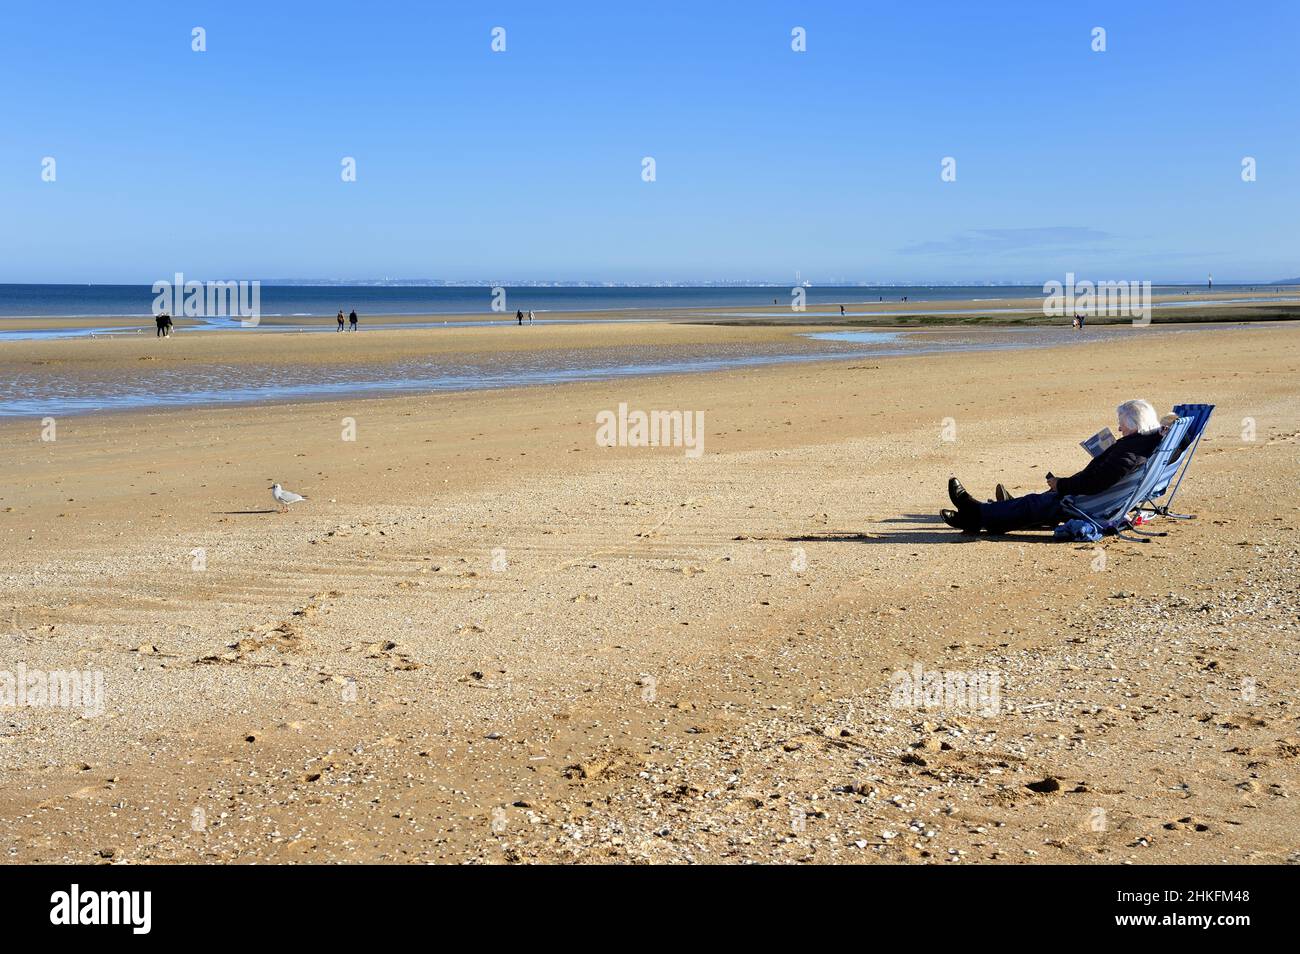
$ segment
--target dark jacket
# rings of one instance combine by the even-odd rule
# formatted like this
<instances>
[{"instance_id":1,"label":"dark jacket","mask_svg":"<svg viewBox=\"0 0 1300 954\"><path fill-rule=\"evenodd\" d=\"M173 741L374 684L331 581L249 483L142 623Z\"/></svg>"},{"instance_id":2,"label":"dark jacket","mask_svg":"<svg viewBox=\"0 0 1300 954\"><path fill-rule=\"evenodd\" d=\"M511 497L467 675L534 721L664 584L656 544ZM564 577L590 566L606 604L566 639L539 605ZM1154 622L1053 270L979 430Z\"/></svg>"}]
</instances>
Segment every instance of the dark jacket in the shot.
<instances>
[{"instance_id":1,"label":"dark jacket","mask_svg":"<svg viewBox=\"0 0 1300 954\"><path fill-rule=\"evenodd\" d=\"M1159 429L1145 434L1133 434L1121 438L1091 461L1083 470L1070 477L1058 478L1056 490L1059 495L1089 495L1099 493L1109 488L1142 465L1159 445L1163 435Z\"/></svg>"}]
</instances>

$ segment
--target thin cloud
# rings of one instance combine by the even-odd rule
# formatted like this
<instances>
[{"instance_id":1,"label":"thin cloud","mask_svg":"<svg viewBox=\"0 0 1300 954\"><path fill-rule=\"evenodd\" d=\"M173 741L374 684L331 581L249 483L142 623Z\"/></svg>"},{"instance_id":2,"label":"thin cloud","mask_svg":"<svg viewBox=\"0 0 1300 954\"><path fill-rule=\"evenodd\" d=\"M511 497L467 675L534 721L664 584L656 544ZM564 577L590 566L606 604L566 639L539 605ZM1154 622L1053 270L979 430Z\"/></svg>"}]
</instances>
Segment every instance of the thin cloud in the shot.
<instances>
[{"instance_id":1,"label":"thin cloud","mask_svg":"<svg viewBox=\"0 0 1300 954\"><path fill-rule=\"evenodd\" d=\"M1109 232L1087 227L1042 227L1037 228L987 229L969 230L946 240L926 241L899 249L899 254L918 255L944 254L949 255L976 255L985 256L1027 251L1054 251L1095 250L1104 246L1113 237Z\"/></svg>"}]
</instances>

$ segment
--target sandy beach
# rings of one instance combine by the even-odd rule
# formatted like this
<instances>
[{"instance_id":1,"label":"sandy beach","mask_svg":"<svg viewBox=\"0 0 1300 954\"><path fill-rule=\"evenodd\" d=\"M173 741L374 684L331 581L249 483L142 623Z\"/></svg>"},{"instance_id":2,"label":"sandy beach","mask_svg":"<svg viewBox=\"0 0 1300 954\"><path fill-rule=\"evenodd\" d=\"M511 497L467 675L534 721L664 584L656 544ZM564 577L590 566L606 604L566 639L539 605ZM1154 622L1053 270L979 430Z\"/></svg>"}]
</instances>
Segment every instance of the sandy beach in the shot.
<instances>
[{"instance_id":1,"label":"sandy beach","mask_svg":"<svg viewBox=\"0 0 1300 954\"><path fill-rule=\"evenodd\" d=\"M1300 331L1276 322L1209 328L1158 327L1043 348L892 356L490 390L60 416L0 419L0 636L10 668L102 672L104 712L21 706L0 711L0 842L13 862L882 862L1295 862L1300 728L1294 695L1299 584ZM195 365L290 370L522 352L788 346L791 328L637 323L557 326L526 338L495 328L385 330L353 336L185 332L168 343L148 337L10 342L0 372L129 381L143 371L181 375ZM1046 533L964 538L937 521L950 473L984 496L999 479L1021 493L1087 461L1077 442L1113 421L1115 404L1130 397L1218 405L1177 503L1199 519L1161 522L1151 543L1053 544ZM619 407L704 412L704 453L693 460L679 447L597 447L596 415ZM918 664L926 671L995 672L1001 692L996 711L900 705L891 687ZM277 514L267 489L275 480L309 499Z\"/></svg>"}]
</instances>

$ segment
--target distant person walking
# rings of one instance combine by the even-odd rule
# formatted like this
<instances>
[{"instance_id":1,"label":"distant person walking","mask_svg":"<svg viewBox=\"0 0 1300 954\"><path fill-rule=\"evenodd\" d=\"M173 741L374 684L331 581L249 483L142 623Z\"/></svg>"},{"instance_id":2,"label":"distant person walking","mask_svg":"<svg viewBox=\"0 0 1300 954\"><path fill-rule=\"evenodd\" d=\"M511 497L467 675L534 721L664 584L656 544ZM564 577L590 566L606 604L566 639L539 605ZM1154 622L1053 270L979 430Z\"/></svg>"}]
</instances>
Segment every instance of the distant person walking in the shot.
<instances>
[{"instance_id":1,"label":"distant person walking","mask_svg":"<svg viewBox=\"0 0 1300 954\"><path fill-rule=\"evenodd\" d=\"M337 326L336 333L344 331L345 320L343 311L340 309L337 315Z\"/></svg>"},{"instance_id":2,"label":"distant person walking","mask_svg":"<svg viewBox=\"0 0 1300 954\"><path fill-rule=\"evenodd\" d=\"M156 337L169 337L173 325L172 320L169 314L165 312L155 317L156 325Z\"/></svg>"},{"instance_id":3,"label":"distant person walking","mask_svg":"<svg viewBox=\"0 0 1300 954\"><path fill-rule=\"evenodd\" d=\"M846 311L845 306L841 304L839 307L840 313L842 317L846 315Z\"/></svg>"},{"instance_id":4,"label":"distant person walking","mask_svg":"<svg viewBox=\"0 0 1300 954\"><path fill-rule=\"evenodd\" d=\"M352 309L349 316L350 331L355 332L358 330L358 316L356 310Z\"/></svg>"},{"instance_id":5,"label":"distant person walking","mask_svg":"<svg viewBox=\"0 0 1300 954\"><path fill-rule=\"evenodd\" d=\"M531 308L528 313L528 321L529 325L533 325L535 318L534 313Z\"/></svg>"},{"instance_id":6,"label":"distant person walking","mask_svg":"<svg viewBox=\"0 0 1300 954\"><path fill-rule=\"evenodd\" d=\"M517 309L517 322L519 326L523 326L523 313L521 309Z\"/></svg>"}]
</instances>

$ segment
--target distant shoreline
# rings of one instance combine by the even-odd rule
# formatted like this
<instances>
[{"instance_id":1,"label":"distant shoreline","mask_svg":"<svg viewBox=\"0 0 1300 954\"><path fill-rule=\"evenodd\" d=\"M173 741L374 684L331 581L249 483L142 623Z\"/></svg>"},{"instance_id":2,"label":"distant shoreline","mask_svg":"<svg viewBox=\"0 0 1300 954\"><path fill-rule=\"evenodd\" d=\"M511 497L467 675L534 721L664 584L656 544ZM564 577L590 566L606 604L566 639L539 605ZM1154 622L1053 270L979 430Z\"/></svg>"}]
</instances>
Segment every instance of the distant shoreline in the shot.
<instances>
[{"instance_id":1,"label":"distant shoreline","mask_svg":"<svg viewBox=\"0 0 1300 954\"><path fill-rule=\"evenodd\" d=\"M763 326L839 325L854 327L1044 327L1070 325L1071 317L1045 317L1041 297L1002 299L959 299L910 303L896 301L844 302L845 314L838 314L839 302L809 302L803 310L792 310L789 304L759 305L748 303L725 305L600 308L588 310L534 308L537 322L544 325L655 322ZM1273 295L1242 298L1240 292L1226 291L1184 302L1182 295L1153 294L1151 323L1272 322L1300 319L1300 294L1279 292ZM0 341L37 337L70 337L123 334L154 330L149 313L100 315L0 315ZM517 322L513 309L505 313L486 310L444 313L418 312L361 312L361 329L513 325ZM186 332L227 333L233 331L335 331L333 314L280 314L263 312L256 328L244 329L237 318L174 318L177 328ZM1130 324L1130 316L1087 316L1087 325Z\"/></svg>"},{"instance_id":2,"label":"distant shoreline","mask_svg":"<svg viewBox=\"0 0 1300 954\"><path fill-rule=\"evenodd\" d=\"M520 311L551 319L578 320L643 317L654 321L728 318L809 317L839 318L839 307L846 307L847 317L907 313L919 315L985 313L986 320L1000 313L1040 312L1044 302L1042 286L924 286L887 288L858 286L791 286L768 287L500 287L349 287L261 286L254 306L263 320L314 325L355 309L364 320L509 320ZM0 285L0 328L35 328L39 323L91 319L103 324L149 322L156 306L149 286ZM1212 292L1201 286L1153 286L1149 288L1151 302L1160 307L1176 304L1180 308L1247 305L1300 304L1300 286L1217 286ZM188 320L179 305L169 300L172 317ZM221 328L221 319L208 319L206 323Z\"/></svg>"}]
</instances>

